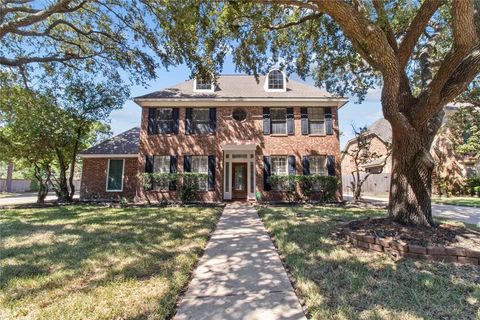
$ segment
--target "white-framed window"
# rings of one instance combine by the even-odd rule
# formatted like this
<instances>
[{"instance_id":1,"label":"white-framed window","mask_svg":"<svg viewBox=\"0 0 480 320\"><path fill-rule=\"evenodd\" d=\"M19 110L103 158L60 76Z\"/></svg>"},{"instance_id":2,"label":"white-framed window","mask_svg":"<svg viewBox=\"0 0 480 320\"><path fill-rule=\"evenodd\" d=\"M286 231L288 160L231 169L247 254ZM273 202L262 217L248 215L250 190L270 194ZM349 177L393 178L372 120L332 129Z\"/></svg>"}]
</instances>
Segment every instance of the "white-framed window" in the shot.
<instances>
[{"instance_id":1,"label":"white-framed window","mask_svg":"<svg viewBox=\"0 0 480 320\"><path fill-rule=\"evenodd\" d=\"M109 159L108 161L107 176L106 191L111 192L122 192L123 190L124 167L124 159Z\"/></svg>"},{"instance_id":2,"label":"white-framed window","mask_svg":"<svg viewBox=\"0 0 480 320\"><path fill-rule=\"evenodd\" d=\"M205 175L205 177L199 180L199 186L200 190L208 190L208 156L192 156L192 165L191 172L203 174Z\"/></svg>"},{"instance_id":3,"label":"white-framed window","mask_svg":"<svg viewBox=\"0 0 480 320\"><path fill-rule=\"evenodd\" d=\"M194 83L194 91L199 92L213 92L214 90L214 85L211 79L206 79L208 78L204 77L199 76L195 78Z\"/></svg>"},{"instance_id":4,"label":"white-framed window","mask_svg":"<svg viewBox=\"0 0 480 320\"><path fill-rule=\"evenodd\" d=\"M272 70L268 75L268 90L284 90L285 88L285 77L283 73L279 70Z\"/></svg>"},{"instance_id":5,"label":"white-framed window","mask_svg":"<svg viewBox=\"0 0 480 320\"><path fill-rule=\"evenodd\" d=\"M320 155L316 156L309 156L310 174L313 175L320 175L324 176L328 175L327 164L327 157L323 155Z\"/></svg>"},{"instance_id":6,"label":"white-framed window","mask_svg":"<svg viewBox=\"0 0 480 320\"><path fill-rule=\"evenodd\" d=\"M271 124L271 133L275 135L276 134L287 134L287 109L285 108L271 108L270 110Z\"/></svg>"},{"instance_id":7,"label":"white-framed window","mask_svg":"<svg viewBox=\"0 0 480 320\"><path fill-rule=\"evenodd\" d=\"M170 156L166 156L156 155L154 157L153 172L156 173L170 173ZM160 190L168 190L169 188L169 181L166 179L162 181L157 181L154 186L155 189Z\"/></svg>"},{"instance_id":8,"label":"white-framed window","mask_svg":"<svg viewBox=\"0 0 480 320\"><path fill-rule=\"evenodd\" d=\"M288 174L287 157L285 156L272 156L271 159L271 174L274 175L286 175Z\"/></svg>"},{"instance_id":9,"label":"white-framed window","mask_svg":"<svg viewBox=\"0 0 480 320\"><path fill-rule=\"evenodd\" d=\"M308 115L309 133L312 134L325 134L325 112L324 108L308 108Z\"/></svg>"},{"instance_id":10,"label":"white-framed window","mask_svg":"<svg viewBox=\"0 0 480 320\"><path fill-rule=\"evenodd\" d=\"M210 114L210 112L209 108L196 108L192 109L192 124L193 132L197 134L205 134L209 133L210 121L209 112Z\"/></svg>"},{"instance_id":11,"label":"white-framed window","mask_svg":"<svg viewBox=\"0 0 480 320\"><path fill-rule=\"evenodd\" d=\"M171 133L173 129L173 109L171 108L157 108L156 111L156 121L158 128L158 132L161 133Z\"/></svg>"},{"instance_id":12,"label":"white-framed window","mask_svg":"<svg viewBox=\"0 0 480 320\"><path fill-rule=\"evenodd\" d=\"M285 156L272 156L271 159L271 175L288 175L288 164L287 157ZM278 183L278 184L272 186L274 191L275 190L279 191L283 190L286 190L288 186L287 185L282 183Z\"/></svg>"}]
</instances>

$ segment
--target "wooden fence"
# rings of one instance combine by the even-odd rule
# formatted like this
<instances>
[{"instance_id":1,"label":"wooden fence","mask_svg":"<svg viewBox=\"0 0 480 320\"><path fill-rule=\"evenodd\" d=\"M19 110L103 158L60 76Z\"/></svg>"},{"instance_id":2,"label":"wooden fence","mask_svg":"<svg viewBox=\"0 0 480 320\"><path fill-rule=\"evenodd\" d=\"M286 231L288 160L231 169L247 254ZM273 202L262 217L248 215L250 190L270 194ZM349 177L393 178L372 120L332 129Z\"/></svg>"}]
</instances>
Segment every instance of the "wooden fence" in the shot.
<instances>
[{"instance_id":1,"label":"wooden fence","mask_svg":"<svg viewBox=\"0 0 480 320\"><path fill-rule=\"evenodd\" d=\"M384 195L389 193L390 185L390 179L391 173L382 173L380 174L371 174L367 179L363 185L363 189L362 194L371 195ZM351 174L349 175L342 175L342 186L344 195L351 195L352 193L351 185L353 178ZM366 173L361 173L361 176L364 177Z\"/></svg>"}]
</instances>

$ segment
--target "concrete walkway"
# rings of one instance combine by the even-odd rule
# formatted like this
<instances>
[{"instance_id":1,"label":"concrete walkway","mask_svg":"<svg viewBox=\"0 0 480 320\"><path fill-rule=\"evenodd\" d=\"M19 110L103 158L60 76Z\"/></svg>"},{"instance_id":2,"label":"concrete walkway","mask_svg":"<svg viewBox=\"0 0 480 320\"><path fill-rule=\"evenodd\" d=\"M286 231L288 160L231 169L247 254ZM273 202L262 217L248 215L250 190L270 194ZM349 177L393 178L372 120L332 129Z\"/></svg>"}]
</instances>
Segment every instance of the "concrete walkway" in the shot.
<instances>
[{"instance_id":1,"label":"concrete walkway","mask_svg":"<svg viewBox=\"0 0 480 320\"><path fill-rule=\"evenodd\" d=\"M285 319L305 319L302 309L271 240L256 211L253 207L247 204L232 203L227 205L220 220L194 273L193 278L185 295L181 301L175 317L176 320L193 319L225 320L232 319L260 319L264 320Z\"/></svg>"}]
</instances>

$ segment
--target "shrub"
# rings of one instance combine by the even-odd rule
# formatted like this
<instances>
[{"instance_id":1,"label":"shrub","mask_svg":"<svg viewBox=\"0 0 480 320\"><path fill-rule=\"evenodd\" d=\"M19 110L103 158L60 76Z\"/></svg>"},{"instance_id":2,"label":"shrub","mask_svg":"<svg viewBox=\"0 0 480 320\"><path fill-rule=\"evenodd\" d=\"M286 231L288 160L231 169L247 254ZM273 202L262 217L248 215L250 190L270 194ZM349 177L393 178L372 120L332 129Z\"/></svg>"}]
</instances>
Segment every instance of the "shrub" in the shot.
<instances>
[{"instance_id":1,"label":"shrub","mask_svg":"<svg viewBox=\"0 0 480 320\"><path fill-rule=\"evenodd\" d=\"M281 176L271 176L266 180L271 186L273 191L274 190L285 192L290 201L294 201L298 200L299 196L297 192L297 185L299 185L300 189L305 197L310 198L315 193L320 193L320 201L326 202L334 200L340 181L337 177L333 176L311 175L283 175Z\"/></svg>"},{"instance_id":2,"label":"shrub","mask_svg":"<svg viewBox=\"0 0 480 320\"><path fill-rule=\"evenodd\" d=\"M473 188L476 195L476 196L480 197L480 186L477 186Z\"/></svg>"},{"instance_id":3,"label":"shrub","mask_svg":"<svg viewBox=\"0 0 480 320\"><path fill-rule=\"evenodd\" d=\"M183 173L182 185L179 190L179 198L182 203L186 203L195 201L199 199L200 184L209 177L205 174L193 173Z\"/></svg>"},{"instance_id":4,"label":"shrub","mask_svg":"<svg viewBox=\"0 0 480 320\"><path fill-rule=\"evenodd\" d=\"M327 202L328 201L332 201L335 197L340 181L336 176L309 175L299 176L300 187L302 191L305 196L309 197L315 192L319 192L321 195L321 201Z\"/></svg>"},{"instance_id":5,"label":"shrub","mask_svg":"<svg viewBox=\"0 0 480 320\"><path fill-rule=\"evenodd\" d=\"M478 196L477 190L479 190L475 188L480 187L480 176L475 176L477 177L472 177L465 180L465 192L470 195L474 195L477 194Z\"/></svg>"}]
</instances>

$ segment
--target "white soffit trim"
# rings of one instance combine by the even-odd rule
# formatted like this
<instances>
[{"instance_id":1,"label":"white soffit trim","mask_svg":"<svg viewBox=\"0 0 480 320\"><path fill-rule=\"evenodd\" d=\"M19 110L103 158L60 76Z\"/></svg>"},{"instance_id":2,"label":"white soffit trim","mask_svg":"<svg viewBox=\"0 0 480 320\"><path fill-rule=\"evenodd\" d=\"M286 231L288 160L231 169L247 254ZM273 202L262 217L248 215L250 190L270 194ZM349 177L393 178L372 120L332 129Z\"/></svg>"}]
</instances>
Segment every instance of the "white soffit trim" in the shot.
<instances>
[{"instance_id":1,"label":"white soffit trim","mask_svg":"<svg viewBox=\"0 0 480 320\"><path fill-rule=\"evenodd\" d=\"M243 106L247 107L260 106L276 106L280 107L285 106L319 106L332 107L332 106L340 108L348 102L348 99L344 98L337 98L331 97L333 98L209 98L187 99L178 98L166 99L147 98L135 99L134 101L141 107L184 107L205 106L209 107L216 106Z\"/></svg>"},{"instance_id":2,"label":"white soffit trim","mask_svg":"<svg viewBox=\"0 0 480 320\"><path fill-rule=\"evenodd\" d=\"M255 151L257 146L257 144L222 144L221 146L222 150L227 151Z\"/></svg>"},{"instance_id":3,"label":"white soffit trim","mask_svg":"<svg viewBox=\"0 0 480 320\"><path fill-rule=\"evenodd\" d=\"M79 157L82 158L138 158L138 154L79 154Z\"/></svg>"}]
</instances>

